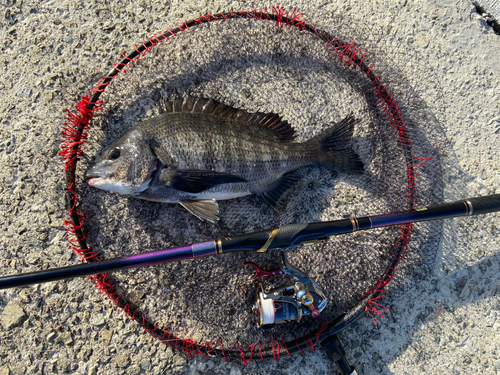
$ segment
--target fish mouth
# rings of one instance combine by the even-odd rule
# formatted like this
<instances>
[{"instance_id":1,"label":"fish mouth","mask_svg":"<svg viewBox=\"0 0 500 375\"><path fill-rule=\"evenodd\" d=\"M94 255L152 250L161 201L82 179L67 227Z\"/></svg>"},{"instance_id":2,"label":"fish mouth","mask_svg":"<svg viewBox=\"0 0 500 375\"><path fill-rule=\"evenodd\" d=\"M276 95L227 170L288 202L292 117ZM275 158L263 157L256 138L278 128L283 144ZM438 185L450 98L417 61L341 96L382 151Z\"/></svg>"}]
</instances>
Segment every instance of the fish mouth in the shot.
<instances>
[{"instance_id":1,"label":"fish mouth","mask_svg":"<svg viewBox=\"0 0 500 375\"><path fill-rule=\"evenodd\" d=\"M87 174L87 178L90 180L88 182L89 186L93 186L95 183L101 179L101 176L94 174Z\"/></svg>"}]
</instances>

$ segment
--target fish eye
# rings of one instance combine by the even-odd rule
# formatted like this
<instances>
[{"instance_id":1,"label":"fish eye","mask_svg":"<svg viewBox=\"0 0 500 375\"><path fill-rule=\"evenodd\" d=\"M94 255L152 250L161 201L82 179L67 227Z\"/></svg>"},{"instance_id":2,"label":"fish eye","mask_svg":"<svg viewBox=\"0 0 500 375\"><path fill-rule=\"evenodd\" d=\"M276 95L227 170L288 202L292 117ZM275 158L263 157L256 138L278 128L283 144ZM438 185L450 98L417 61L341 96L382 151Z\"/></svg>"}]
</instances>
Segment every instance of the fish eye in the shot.
<instances>
[{"instance_id":1,"label":"fish eye","mask_svg":"<svg viewBox=\"0 0 500 375\"><path fill-rule=\"evenodd\" d=\"M119 158L120 156L120 150L118 149L114 149L110 152L109 157L111 160L115 160Z\"/></svg>"}]
</instances>

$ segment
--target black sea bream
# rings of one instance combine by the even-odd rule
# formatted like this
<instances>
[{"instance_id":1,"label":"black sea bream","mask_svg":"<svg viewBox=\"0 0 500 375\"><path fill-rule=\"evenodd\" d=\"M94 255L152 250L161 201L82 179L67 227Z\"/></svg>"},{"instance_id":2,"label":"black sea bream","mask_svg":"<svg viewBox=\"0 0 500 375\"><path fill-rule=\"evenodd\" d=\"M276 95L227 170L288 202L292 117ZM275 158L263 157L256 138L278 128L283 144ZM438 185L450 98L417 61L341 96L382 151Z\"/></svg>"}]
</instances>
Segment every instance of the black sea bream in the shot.
<instances>
[{"instance_id":1,"label":"black sea bream","mask_svg":"<svg viewBox=\"0 0 500 375\"><path fill-rule=\"evenodd\" d=\"M293 172L302 167L314 164L323 165L336 171L362 173L363 164L351 146L355 119L350 115L321 134L303 143L293 142L293 129L276 114L252 113L233 108L210 99L189 96L165 102L163 107L165 113L139 123L106 150L95 165L88 171L89 185L101 189L152 201L174 203L179 203L199 218L215 222L218 218L218 207L216 200L232 199L252 194L259 194L272 206L276 208L297 179Z\"/></svg>"}]
</instances>

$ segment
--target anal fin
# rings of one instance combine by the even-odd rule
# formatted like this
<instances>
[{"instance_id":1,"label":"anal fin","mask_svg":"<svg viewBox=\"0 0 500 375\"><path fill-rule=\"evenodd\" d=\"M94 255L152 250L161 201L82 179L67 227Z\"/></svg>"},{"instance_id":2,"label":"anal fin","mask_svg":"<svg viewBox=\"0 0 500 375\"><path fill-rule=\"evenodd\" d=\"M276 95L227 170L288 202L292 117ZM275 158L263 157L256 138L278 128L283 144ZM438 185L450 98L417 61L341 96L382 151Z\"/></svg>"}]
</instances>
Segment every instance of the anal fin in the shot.
<instances>
[{"instance_id":1,"label":"anal fin","mask_svg":"<svg viewBox=\"0 0 500 375\"><path fill-rule=\"evenodd\" d=\"M184 208L197 217L202 220L205 220L215 224L219 219L218 215L219 213L219 208L217 202L214 200L194 200L190 201L181 201L179 202Z\"/></svg>"},{"instance_id":2,"label":"anal fin","mask_svg":"<svg viewBox=\"0 0 500 375\"><path fill-rule=\"evenodd\" d=\"M283 176L279 179L273 183L270 190L262 194L263 199L276 211L278 212L280 211L280 207L287 197L295 184L301 178L292 172Z\"/></svg>"}]
</instances>

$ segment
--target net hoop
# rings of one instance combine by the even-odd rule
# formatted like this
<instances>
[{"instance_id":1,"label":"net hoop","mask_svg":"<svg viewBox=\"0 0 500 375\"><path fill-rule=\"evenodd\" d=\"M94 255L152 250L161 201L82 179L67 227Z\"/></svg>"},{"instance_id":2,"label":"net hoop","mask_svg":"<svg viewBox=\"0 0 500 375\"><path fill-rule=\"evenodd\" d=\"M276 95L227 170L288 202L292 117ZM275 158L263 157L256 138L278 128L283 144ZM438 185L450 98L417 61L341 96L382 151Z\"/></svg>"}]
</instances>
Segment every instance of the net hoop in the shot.
<instances>
[{"instance_id":1,"label":"net hoop","mask_svg":"<svg viewBox=\"0 0 500 375\"><path fill-rule=\"evenodd\" d=\"M341 62L354 70L358 69L371 83L378 101L398 137L406 163L406 197L408 210L416 208L415 169L424 163L427 159L414 166L411 150L412 146L407 129L404 115L396 100L379 76L374 73L373 66L369 66L363 61L366 55L352 42L347 42L334 37L301 19L302 15L294 9L290 14L284 7L274 6L270 9L230 12L211 13L186 21L176 27L154 35L135 47L130 54L121 53L122 60L112 65L113 69L105 76L99 79L94 88L76 104L75 110L67 110L67 119L63 126L60 156L64 158L66 181L66 195L70 220L64 220L69 246L84 263L100 261L99 257L88 245L84 228L85 216L77 207L79 199L75 191L77 163L82 152L82 147L88 138L87 133L94 114L103 108L103 102L100 96L118 74L123 74L156 46L191 28L210 22L243 19L274 22L276 27L293 29L312 33L337 55ZM240 359L244 365L256 358L273 358L273 360L314 349L321 341L343 330L367 312L376 324L375 315L381 317L389 309L379 303L384 294L384 289L390 282L404 258L410 242L413 224L400 225L399 237L389 265L373 287L369 289L349 311L331 322L326 322L317 330L297 339L289 341L272 339L264 349L262 342L251 344L246 352L240 343L236 342L229 350L225 349L222 338L210 343L200 343L187 338L180 338L150 322L138 309L133 307L111 284L107 274L94 275L89 277L101 294L104 294L132 320L138 322L147 333L176 350L181 351L190 357L215 355L224 357L225 361Z\"/></svg>"}]
</instances>

